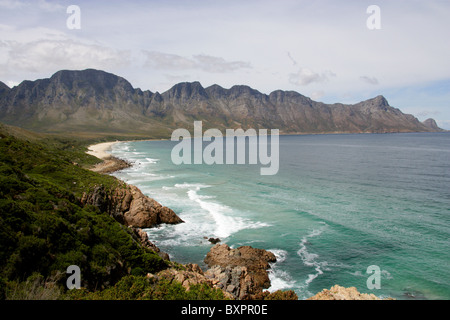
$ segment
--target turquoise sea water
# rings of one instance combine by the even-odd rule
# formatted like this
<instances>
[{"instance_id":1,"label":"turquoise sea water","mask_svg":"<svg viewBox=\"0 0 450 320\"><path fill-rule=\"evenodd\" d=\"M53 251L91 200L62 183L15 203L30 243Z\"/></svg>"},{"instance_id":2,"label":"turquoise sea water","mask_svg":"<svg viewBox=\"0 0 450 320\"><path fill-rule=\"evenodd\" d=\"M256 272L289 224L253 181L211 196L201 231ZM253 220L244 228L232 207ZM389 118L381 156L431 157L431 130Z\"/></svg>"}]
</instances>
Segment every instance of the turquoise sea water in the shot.
<instances>
[{"instance_id":1,"label":"turquoise sea water","mask_svg":"<svg viewBox=\"0 0 450 320\"><path fill-rule=\"evenodd\" d=\"M280 136L280 170L275 176L260 176L260 165L174 165L171 160L171 151L176 142L168 141L147 141L119 143L113 146L113 155L133 161L134 166L113 175L138 187L146 194L174 210L186 223L174 226L164 225L147 231L151 241L170 254L171 259L183 263L192 262L206 268L203 260L212 245L203 237L217 237L232 247L248 245L273 251L278 259L270 271L272 286L269 290L293 289L302 300L336 284L347 287L354 286L361 292L403 299L450 299L450 133L413 133L405 134L306 135L302 136ZM381 268L381 289L368 289L366 282L370 274L365 272L371 264Z\"/></svg>"}]
</instances>

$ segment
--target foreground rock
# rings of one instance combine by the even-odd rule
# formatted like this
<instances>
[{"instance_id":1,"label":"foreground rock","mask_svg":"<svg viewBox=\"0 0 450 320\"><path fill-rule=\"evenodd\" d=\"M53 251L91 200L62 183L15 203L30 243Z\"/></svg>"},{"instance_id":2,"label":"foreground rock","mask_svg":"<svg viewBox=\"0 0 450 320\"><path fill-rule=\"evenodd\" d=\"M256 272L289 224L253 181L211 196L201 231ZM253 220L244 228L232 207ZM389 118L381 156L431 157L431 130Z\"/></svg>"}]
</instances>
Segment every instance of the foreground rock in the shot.
<instances>
[{"instance_id":1,"label":"foreground rock","mask_svg":"<svg viewBox=\"0 0 450 320\"><path fill-rule=\"evenodd\" d=\"M176 224L185 222L176 215L174 211L167 207L163 206L153 199L146 196L136 187L132 185L126 185L125 183L123 187L119 187L112 191L108 191L102 185L95 188L92 192L83 194L81 201L83 205L93 205L103 212L107 212L119 222L125 225L140 228L150 228L160 224Z\"/></svg>"},{"instance_id":2,"label":"foreground rock","mask_svg":"<svg viewBox=\"0 0 450 320\"><path fill-rule=\"evenodd\" d=\"M210 268L205 272L205 276L212 282L212 284L230 294L237 299L254 299L262 295L263 289L268 289L270 286L270 281L267 270L271 267L269 263L276 262L276 258L274 254L268 251L261 249L256 249L249 246L243 246L236 249L231 249L227 244L218 244L211 248L204 261Z\"/></svg>"},{"instance_id":3,"label":"foreground rock","mask_svg":"<svg viewBox=\"0 0 450 320\"><path fill-rule=\"evenodd\" d=\"M359 293L355 287L346 288L338 285L334 285L331 289L325 289L321 292L318 293L314 296L307 299L308 300L383 300L373 294Z\"/></svg>"},{"instance_id":4,"label":"foreground rock","mask_svg":"<svg viewBox=\"0 0 450 320\"><path fill-rule=\"evenodd\" d=\"M110 157L104 159L103 162L97 164L92 168L89 170L99 173L106 174L121 170L132 166L130 163L124 160L112 156L108 156Z\"/></svg>"},{"instance_id":5,"label":"foreground rock","mask_svg":"<svg viewBox=\"0 0 450 320\"><path fill-rule=\"evenodd\" d=\"M131 228L133 235L134 239L138 241L142 246L147 248L153 251L158 254L158 256L162 258L164 260L170 261L170 259L169 255L165 252L164 252L149 240L148 237L147 233L141 229L137 228Z\"/></svg>"}]
</instances>

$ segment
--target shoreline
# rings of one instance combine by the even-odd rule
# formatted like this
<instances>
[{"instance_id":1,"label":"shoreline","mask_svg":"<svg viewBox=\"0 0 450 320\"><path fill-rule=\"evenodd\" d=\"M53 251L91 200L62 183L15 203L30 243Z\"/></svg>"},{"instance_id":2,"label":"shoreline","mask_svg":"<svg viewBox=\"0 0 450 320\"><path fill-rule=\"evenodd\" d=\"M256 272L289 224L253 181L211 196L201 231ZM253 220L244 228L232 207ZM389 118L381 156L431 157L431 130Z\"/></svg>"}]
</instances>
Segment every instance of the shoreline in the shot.
<instances>
[{"instance_id":1,"label":"shoreline","mask_svg":"<svg viewBox=\"0 0 450 320\"><path fill-rule=\"evenodd\" d=\"M122 140L124 141L117 140L113 142L104 142L91 145L87 147L88 151L86 153L95 157L103 161L88 169L98 173L106 174L110 174L117 171L131 167L133 164L128 161L115 157L111 154L112 146L118 143L132 142L143 141L161 141L166 139L145 139L143 140Z\"/></svg>"},{"instance_id":2,"label":"shoreline","mask_svg":"<svg viewBox=\"0 0 450 320\"><path fill-rule=\"evenodd\" d=\"M92 171L103 174L109 174L132 166L132 164L127 161L115 157L109 152L114 144L121 142L122 141L117 141L111 142L100 143L88 146L88 150L86 153L95 157L103 161L88 169Z\"/></svg>"},{"instance_id":3,"label":"shoreline","mask_svg":"<svg viewBox=\"0 0 450 320\"><path fill-rule=\"evenodd\" d=\"M100 143L88 146L88 151L85 152L88 154L94 156L102 160L105 160L113 156L109 153L109 152L114 144L121 142L122 141L116 141L114 142L108 142Z\"/></svg>"}]
</instances>

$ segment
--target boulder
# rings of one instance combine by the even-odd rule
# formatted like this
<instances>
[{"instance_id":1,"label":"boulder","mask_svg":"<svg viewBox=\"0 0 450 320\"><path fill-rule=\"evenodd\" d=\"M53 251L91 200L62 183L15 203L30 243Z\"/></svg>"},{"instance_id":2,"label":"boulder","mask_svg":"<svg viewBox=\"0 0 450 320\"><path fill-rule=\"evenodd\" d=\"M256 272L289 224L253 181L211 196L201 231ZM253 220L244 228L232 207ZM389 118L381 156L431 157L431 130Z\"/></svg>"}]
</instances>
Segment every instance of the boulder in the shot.
<instances>
[{"instance_id":1,"label":"boulder","mask_svg":"<svg viewBox=\"0 0 450 320\"><path fill-rule=\"evenodd\" d=\"M243 246L236 249L231 249L227 244L216 244L208 253L204 261L211 269L205 272L206 277L211 280L214 284L233 295L236 299L250 299L261 294L262 290L270 287L270 281L267 270L272 262L276 262L276 258L274 254L263 249L258 249L247 246Z\"/></svg>"}]
</instances>

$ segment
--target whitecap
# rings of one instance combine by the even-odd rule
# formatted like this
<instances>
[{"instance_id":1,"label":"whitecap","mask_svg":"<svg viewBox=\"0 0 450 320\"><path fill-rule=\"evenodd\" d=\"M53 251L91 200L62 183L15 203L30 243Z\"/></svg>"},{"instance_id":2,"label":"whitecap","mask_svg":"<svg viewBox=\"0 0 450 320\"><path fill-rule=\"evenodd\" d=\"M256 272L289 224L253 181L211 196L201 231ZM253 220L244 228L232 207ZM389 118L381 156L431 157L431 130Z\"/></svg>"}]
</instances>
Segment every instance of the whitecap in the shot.
<instances>
[{"instance_id":1,"label":"whitecap","mask_svg":"<svg viewBox=\"0 0 450 320\"><path fill-rule=\"evenodd\" d=\"M324 225L318 229L313 229L310 233L303 237L300 243L300 248L297 252L301 259L304 264L309 267L314 267L316 273L308 274L308 278L304 281L307 287L314 279L323 274L323 270L327 270L328 263L325 261L318 261L319 256L318 254L309 252L307 247L309 239L315 237L320 236L326 228L328 226L324 223Z\"/></svg>"},{"instance_id":2,"label":"whitecap","mask_svg":"<svg viewBox=\"0 0 450 320\"><path fill-rule=\"evenodd\" d=\"M276 257L277 261L275 263L271 263L268 272L269 278L272 285L266 291L273 292L278 290L282 290L294 287L296 283L292 278L289 273L281 268L280 265L286 260L288 253L286 250L278 249L271 249L267 251L273 252Z\"/></svg>"}]
</instances>

